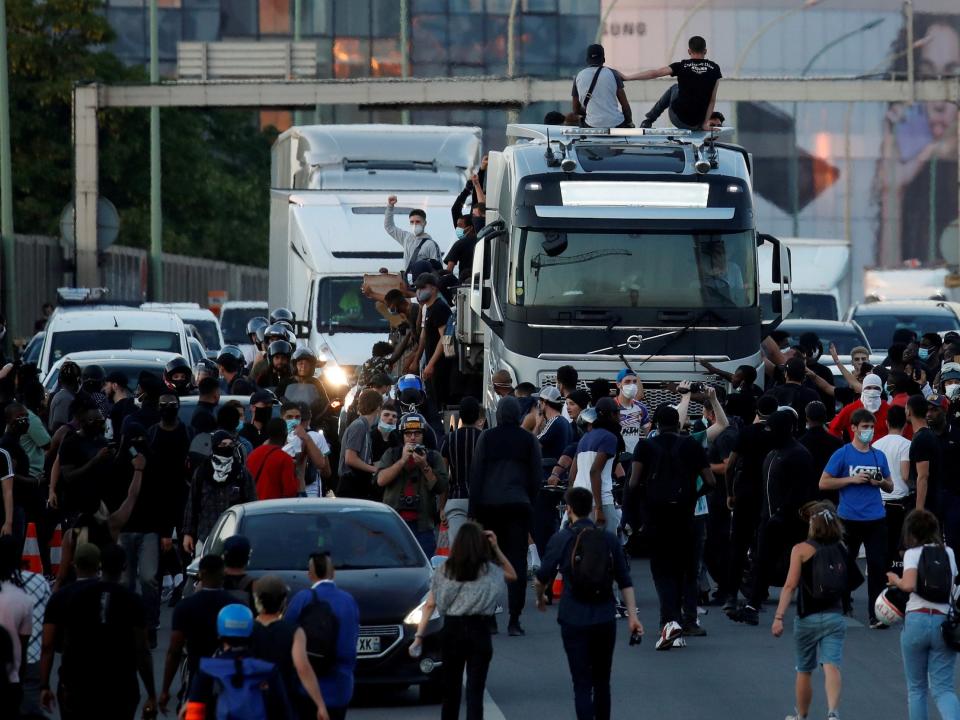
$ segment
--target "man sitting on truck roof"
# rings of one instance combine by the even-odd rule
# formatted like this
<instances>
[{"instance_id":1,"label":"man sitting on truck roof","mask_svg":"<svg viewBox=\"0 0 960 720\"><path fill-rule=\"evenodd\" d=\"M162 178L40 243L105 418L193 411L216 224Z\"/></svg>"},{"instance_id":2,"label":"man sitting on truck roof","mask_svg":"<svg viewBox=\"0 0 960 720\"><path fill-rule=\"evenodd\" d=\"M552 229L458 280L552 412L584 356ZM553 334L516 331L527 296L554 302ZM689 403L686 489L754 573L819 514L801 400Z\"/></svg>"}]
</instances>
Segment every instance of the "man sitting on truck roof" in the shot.
<instances>
[{"instance_id":1,"label":"man sitting on truck roof","mask_svg":"<svg viewBox=\"0 0 960 720\"><path fill-rule=\"evenodd\" d=\"M716 63L706 59L706 40L700 36L692 36L688 42L688 58L663 67L644 71L622 77L625 81L654 79L667 76L676 77L678 82L670 87L646 115L641 127L650 128L663 111L668 110L671 121L676 128L695 130L710 130L714 126L711 121L714 110L719 80L723 77L720 68Z\"/></svg>"},{"instance_id":2,"label":"man sitting on truck roof","mask_svg":"<svg viewBox=\"0 0 960 720\"><path fill-rule=\"evenodd\" d=\"M604 66L605 54L603 46L598 44L592 44L587 48L586 57L587 67L581 70L574 79L572 91L572 112L581 119L581 126L597 128L632 127L632 112L623 87L623 77L618 71Z\"/></svg>"},{"instance_id":3,"label":"man sitting on truck roof","mask_svg":"<svg viewBox=\"0 0 960 720\"><path fill-rule=\"evenodd\" d=\"M409 213L410 231L400 229L395 226L393 216L397 198L394 194L387 198L387 206L384 217L384 230L403 247L403 261L408 283L412 284L414 278L410 277L411 267L417 261L428 261L435 264L434 269L438 270L441 266L441 252L439 246L425 230L426 220L426 213L421 209L412 209Z\"/></svg>"}]
</instances>

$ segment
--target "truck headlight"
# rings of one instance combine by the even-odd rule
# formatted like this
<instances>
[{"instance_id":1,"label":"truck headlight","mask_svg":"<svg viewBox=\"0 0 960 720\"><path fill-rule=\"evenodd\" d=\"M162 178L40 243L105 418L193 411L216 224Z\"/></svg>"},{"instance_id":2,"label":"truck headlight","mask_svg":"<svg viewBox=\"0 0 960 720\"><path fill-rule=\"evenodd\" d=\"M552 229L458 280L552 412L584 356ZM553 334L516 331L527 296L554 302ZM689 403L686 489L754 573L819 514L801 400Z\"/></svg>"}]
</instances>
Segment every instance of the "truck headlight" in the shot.
<instances>
[{"instance_id":1,"label":"truck headlight","mask_svg":"<svg viewBox=\"0 0 960 720\"><path fill-rule=\"evenodd\" d=\"M327 383L334 387L345 387L349 381L346 372L341 366L333 364L324 367L323 372L324 378Z\"/></svg>"},{"instance_id":2,"label":"truck headlight","mask_svg":"<svg viewBox=\"0 0 960 720\"><path fill-rule=\"evenodd\" d=\"M408 614L404 619L404 624L417 626L421 622L424 608L425 607L427 598L425 596L419 605L412 610ZM430 617L430 622L440 618L440 614L436 607L435 607Z\"/></svg>"}]
</instances>

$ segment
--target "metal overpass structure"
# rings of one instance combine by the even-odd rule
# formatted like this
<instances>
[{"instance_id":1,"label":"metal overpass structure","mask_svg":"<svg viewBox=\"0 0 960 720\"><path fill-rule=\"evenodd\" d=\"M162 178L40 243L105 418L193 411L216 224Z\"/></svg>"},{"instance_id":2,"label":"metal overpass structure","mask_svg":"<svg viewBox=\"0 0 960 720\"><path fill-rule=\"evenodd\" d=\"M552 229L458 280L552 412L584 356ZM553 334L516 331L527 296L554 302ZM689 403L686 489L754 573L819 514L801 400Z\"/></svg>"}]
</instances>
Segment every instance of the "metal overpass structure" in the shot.
<instances>
[{"instance_id":1,"label":"metal overpass structure","mask_svg":"<svg viewBox=\"0 0 960 720\"><path fill-rule=\"evenodd\" d=\"M98 139L97 111L108 108L135 107L232 107L296 109L324 105L350 105L364 108L475 107L518 109L535 102L551 102L566 110L570 101L570 79L550 80L527 78L464 77L460 78L429 78L338 80L181 81L149 85L113 86L97 84L77 85L73 98L73 132L75 159L75 195L76 285L92 287L100 285L97 259ZM847 78L739 78L722 80L720 96L726 102L833 102L845 104L863 102L949 102L960 106L960 76L933 80L902 80ZM630 103L649 104L657 100L669 84L662 81L632 82L629 87Z\"/></svg>"}]
</instances>

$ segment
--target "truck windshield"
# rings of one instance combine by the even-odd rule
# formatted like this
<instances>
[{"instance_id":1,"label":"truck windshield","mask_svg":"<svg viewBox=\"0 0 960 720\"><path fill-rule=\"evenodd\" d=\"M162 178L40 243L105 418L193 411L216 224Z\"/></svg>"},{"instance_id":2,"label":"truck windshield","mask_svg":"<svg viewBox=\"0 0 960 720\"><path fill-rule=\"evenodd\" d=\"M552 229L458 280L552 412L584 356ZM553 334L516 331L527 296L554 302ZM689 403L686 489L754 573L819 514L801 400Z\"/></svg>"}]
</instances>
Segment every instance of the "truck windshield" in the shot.
<instances>
[{"instance_id":1,"label":"truck windshield","mask_svg":"<svg viewBox=\"0 0 960 720\"><path fill-rule=\"evenodd\" d=\"M322 279L319 283L317 329L321 332L335 333L340 332L389 333L389 327L386 319L378 311L374 302L361 294L362 276L353 277L330 277Z\"/></svg>"},{"instance_id":2,"label":"truck windshield","mask_svg":"<svg viewBox=\"0 0 960 720\"><path fill-rule=\"evenodd\" d=\"M518 229L514 235L511 271L513 275L508 287L510 303L530 307L626 307L649 308L749 307L756 303L755 241L753 232L678 234L654 232L571 232L525 229Z\"/></svg>"}]
</instances>

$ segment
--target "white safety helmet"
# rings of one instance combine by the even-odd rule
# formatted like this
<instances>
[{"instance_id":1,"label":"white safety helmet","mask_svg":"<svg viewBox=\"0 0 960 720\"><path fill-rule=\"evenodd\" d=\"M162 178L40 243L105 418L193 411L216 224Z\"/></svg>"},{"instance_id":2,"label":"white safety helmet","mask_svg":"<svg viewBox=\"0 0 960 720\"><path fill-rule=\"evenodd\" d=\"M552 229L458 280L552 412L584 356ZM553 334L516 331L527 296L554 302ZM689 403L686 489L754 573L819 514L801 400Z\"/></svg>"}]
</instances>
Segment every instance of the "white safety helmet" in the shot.
<instances>
[{"instance_id":1,"label":"white safety helmet","mask_svg":"<svg viewBox=\"0 0 960 720\"><path fill-rule=\"evenodd\" d=\"M891 626L903 621L905 610L905 601L902 605L898 596L904 593L891 593L892 597L888 597L888 593L892 592L890 587L878 596L875 605L875 614L877 619L886 626Z\"/></svg>"}]
</instances>

